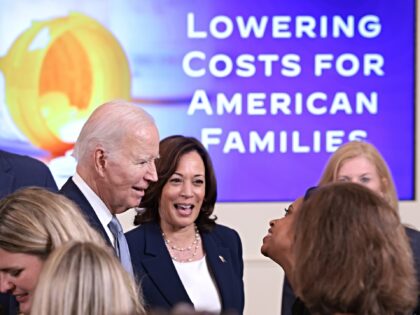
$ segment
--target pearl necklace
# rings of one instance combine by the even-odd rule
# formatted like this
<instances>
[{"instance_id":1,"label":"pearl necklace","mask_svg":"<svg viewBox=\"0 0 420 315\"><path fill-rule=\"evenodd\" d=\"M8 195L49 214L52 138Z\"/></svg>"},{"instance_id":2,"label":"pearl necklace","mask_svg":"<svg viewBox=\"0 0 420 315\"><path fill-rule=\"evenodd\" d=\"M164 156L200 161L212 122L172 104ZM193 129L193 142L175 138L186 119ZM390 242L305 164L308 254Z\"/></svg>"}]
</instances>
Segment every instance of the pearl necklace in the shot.
<instances>
[{"instance_id":1,"label":"pearl necklace","mask_svg":"<svg viewBox=\"0 0 420 315\"><path fill-rule=\"evenodd\" d=\"M169 239L167 239L165 234L166 233L162 232L162 236L166 245L168 248L172 259L179 262L191 262L196 255L197 255L198 249L201 243L200 242L200 236L198 228L195 224L194 226L195 230L195 236L193 241L192 244L186 247L178 247L172 243ZM182 255L185 252L190 252L192 251L191 255L187 258L182 259L176 256ZM171 251L175 251L172 254ZM177 255L176 252L180 252Z\"/></svg>"}]
</instances>

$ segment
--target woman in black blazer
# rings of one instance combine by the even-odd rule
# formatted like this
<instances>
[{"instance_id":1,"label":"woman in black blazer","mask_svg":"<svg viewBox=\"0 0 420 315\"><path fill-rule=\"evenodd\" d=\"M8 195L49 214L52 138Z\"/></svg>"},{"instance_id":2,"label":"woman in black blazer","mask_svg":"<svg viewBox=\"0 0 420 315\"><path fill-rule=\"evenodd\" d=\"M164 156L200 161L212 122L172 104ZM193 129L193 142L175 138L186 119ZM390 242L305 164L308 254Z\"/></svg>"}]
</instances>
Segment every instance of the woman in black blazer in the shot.
<instances>
[{"instance_id":1,"label":"woman in black blazer","mask_svg":"<svg viewBox=\"0 0 420 315\"><path fill-rule=\"evenodd\" d=\"M181 136L172 136L160 141L160 158L155 162L159 181L151 184L140 205L143 211L136 216L135 223L141 225L126 234L135 274L141 285L146 305L149 309L158 308L170 309L179 303L187 303L193 305L195 309L218 313L232 310L238 314L243 314L244 302L242 247L238 233L232 229L215 223L216 219L212 215L217 196L217 184L212 164L209 155L201 143L194 138Z\"/></svg>"}]
</instances>

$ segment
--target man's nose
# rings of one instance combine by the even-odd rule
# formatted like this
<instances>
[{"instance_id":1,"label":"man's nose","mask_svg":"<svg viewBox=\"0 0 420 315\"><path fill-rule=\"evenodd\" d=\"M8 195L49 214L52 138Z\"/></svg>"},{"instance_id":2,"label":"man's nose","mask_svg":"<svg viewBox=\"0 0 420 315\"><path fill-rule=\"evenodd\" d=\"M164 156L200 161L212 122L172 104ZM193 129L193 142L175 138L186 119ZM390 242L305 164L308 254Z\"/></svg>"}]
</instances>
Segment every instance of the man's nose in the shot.
<instances>
[{"instance_id":1,"label":"man's nose","mask_svg":"<svg viewBox=\"0 0 420 315\"><path fill-rule=\"evenodd\" d=\"M153 160L152 162L148 164L148 169L145 176L146 180L150 181L151 182L156 182L158 179L158 177L155 163Z\"/></svg>"}]
</instances>

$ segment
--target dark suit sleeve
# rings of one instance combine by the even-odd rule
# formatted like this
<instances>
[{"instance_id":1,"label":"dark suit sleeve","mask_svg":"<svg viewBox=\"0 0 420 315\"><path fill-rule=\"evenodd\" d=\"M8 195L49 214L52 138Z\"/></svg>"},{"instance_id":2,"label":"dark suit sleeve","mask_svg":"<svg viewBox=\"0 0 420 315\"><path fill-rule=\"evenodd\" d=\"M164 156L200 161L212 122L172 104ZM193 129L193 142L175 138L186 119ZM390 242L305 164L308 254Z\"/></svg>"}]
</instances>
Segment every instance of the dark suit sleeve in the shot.
<instances>
[{"instance_id":1,"label":"dark suit sleeve","mask_svg":"<svg viewBox=\"0 0 420 315\"><path fill-rule=\"evenodd\" d=\"M50 190L54 192L58 192L58 188L56 183L53 177L51 172L48 167L44 165L45 166L45 170L43 171L44 175L44 180L43 187L49 188Z\"/></svg>"},{"instance_id":2,"label":"dark suit sleeve","mask_svg":"<svg viewBox=\"0 0 420 315\"><path fill-rule=\"evenodd\" d=\"M3 171L3 176L8 176L11 180L6 184L8 185L7 189L4 187L2 188L10 193L20 188L31 186L35 186L47 188L54 192L59 191L50 170L49 169L46 164L32 157L0 151L1 167Z\"/></svg>"},{"instance_id":3,"label":"dark suit sleeve","mask_svg":"<svg viewBox=\"0 0 420 315\"><path fill-rule=\"evenodd\" d=\"M241 282L241 291L242 289L241 296L241 308L242 313L245 305L244 290L243 275L244 269L243 254L242 243L239 235L235 230L231 230L233 233L233 237L231 238L235 241L233 243L234 245L230 247L233 254L233 257L235 257L234 262L234 271L236 271Z\"/></svg>"},{"instance_id":4,"label":"dark suit sleeve","mask_svg":"<svg viewBox=\"0 0 420 315\"><path fill-rule=\"evenodd\" d=\"M420 232L416 230L406 227L405 230L410 242L411 247L413 254L414 261L419 283L420 283Z\"/></svg>"},{"instance_id":5,"label":"dark suit sleeve","mask_svg":"<svg viewBox=\"0 0 420 315\"><path fill-rule=\"evenodd\" d=\"M419 289L420 291L420 232L414 229L413 229L406 227L405 230L410 242L411 247L417 275L417 281ZM417 315L418 314L420 315L420 293L418 293L418 304L416 310L413 314Z\"/></svg>"},{"instance_id":6,"label":"dark suit sleeve","mask_svg":"<svg viewBox=\"0 0 420 315\"><path fill-rule=\"evenodd\" d=\"M38 182L37 183L36 185L47 188L54 192L58 192L58 189L54 179L50 170L43 162L33 159L30 164L29 162L28 165L28 172L29 170L29 166L32 170L32 176L36 177L37 175L38 179L34 178L33 180Z\"/></svg>"},{"instance_id":7,"label":"dark suit sleeve","mask_svg":"<svg viewBox=\"0 0 420 315\"><path fill-rule=\"evenodd\" d=\"M235 242L234 240L235 245L231 249L234 253L236 257L235 263L236 262L235 270L237 270L240 278L243 279L243 273L244 267L243 258L243 254L242 243L238 233L236 231L232 230L233 231Z\"/></svg>"},{"instance_id":8,"label":"dark suit sleeve","mask_svg":"<svg viewBox=\"0 0 420 315\"><path fill-rule=\"evenodd\" d=\"M235 234L237 238L237 244L236 249L237 247L237 254L238 266L239 276L241 280L242 278L242 291L243 291L241 296L242 298L242 311L243 311L245 303L244 290L243 275L244 267L243 256L243 252L242 243L238 233L235 230Z\"/></svg>"}]
</instances>

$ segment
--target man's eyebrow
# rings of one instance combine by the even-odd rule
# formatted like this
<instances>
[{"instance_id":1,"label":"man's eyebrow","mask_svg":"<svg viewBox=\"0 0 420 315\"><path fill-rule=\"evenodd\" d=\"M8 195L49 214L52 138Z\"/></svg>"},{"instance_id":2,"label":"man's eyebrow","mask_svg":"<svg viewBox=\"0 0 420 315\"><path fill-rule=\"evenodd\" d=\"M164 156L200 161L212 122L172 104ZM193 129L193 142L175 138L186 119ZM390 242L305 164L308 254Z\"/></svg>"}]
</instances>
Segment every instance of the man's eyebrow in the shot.
<instances>
[{"instance_id":1,"label":"man's eyebrow","mask_svg":"<svg viewBox=\"0 0 420 315\"><path fill-rule=\"evenodd\" d=\"M155 160L160 158L160 155L154 156L155 155L150 155L146 156L144 155L142 156L138 156L137 159L142 160L150 161L151 160Z\"/></svg>"}]
</instances>

